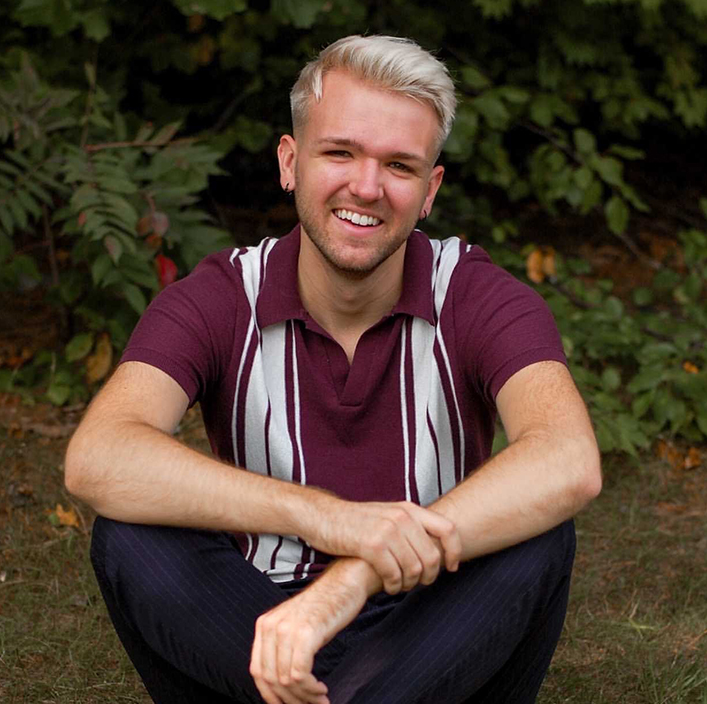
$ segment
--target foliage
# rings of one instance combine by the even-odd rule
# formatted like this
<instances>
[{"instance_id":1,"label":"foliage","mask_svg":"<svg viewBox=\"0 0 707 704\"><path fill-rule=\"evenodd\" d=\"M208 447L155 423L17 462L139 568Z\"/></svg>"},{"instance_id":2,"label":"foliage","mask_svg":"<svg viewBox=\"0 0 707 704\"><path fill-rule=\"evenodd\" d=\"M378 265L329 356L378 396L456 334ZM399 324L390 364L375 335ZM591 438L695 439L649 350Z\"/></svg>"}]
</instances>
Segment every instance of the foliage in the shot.
<instances>
[{"instance_id":1,"label":"foliage","mask_svg":"<svg viewBox=\"0 0 707 704\"><path fill-rule=\"evenodd\" d=\"M38 354L32 365L19 371L0 371L0 384L6 390L16 386L44 386L48 400L60 405L86 396L83 381L93 384L103 379L110 369L113 348L119 351L150 298L175 278L178 270L188 271L209 251L229 243L229 236L211 225L209 214L195 206L211 175L222 173L216 163L222 154L192 138L176 139L179 123L168 124L160 129L144 123L129 137L127 121L95 82L93 68L87 64L88 87L83 96L77 91L55 90L43 82L26 59L20 71L14 72L0 94L0 135L6 143L0 162L0 286L8 289L41 285L45 274L41 268L48 260L50 281L49 295L65 318L69 338L62 355L48 351ZM23 233L31 233L26 251L44 250L43 260L22 251Z\"/></svg>"},{"instance_id":2,"label":"foliage","mask_svg":"<svg viewBox=\"0 0 707 704\"><path fill-rule=\"evenodd\" d=\"M169 0L148 4L99 0L12 0L0 9L0 37L6 50L0 61L12 74L0 87L1 188L14 196L0 202L0 285L35 278L44 272L20 245L29 233L46 239L47 217L61 247L69 239L75 272L62 269L54 292L74 317L74 334L107 332L118 349L136 313L156 290L155 242L183 273L197 260L196 241L220 242L196 203L220 155L232 173L249 173L222 198L242 207L267 209L278 196L273 153L276 137L290 126L285 97L303 63L329 42L350 32L406 35L439 52L455 76L460 100L457 121L443 153L448 176L428 225L432 233L467 232L494 251L499 261L522 274L534 246L522 247L527 236L521 214L537 208L557 218L570 214L600 219L599 236L616 237L638 251L630 236L637 220L648 213L652 202L634 180L653 142L663 142L680 149L707 125L707 6L703 0L571 0L553 4L538 0L445 0L433 5L419 0ZM607 281L594 284L581 262L561 261L551 284L542 283L570 349L572 363L593 410L603 447L633 452L658 431L697 440L707 435L698 400L704 386L705 307L699 296L705 278L702 225L681 235L685 261L659 271L653 292L635 291L633 301L621 302ZM78 311L97 310L95 297L109 297L113 304L96 318ZM31 46L31 62L46 81L34 81L21 56ZM82 66L90 65L88 92ZM119 141L126 146L94 148ZM109 329L119 319L122 333Z\"/></svg>"}]
</instances>

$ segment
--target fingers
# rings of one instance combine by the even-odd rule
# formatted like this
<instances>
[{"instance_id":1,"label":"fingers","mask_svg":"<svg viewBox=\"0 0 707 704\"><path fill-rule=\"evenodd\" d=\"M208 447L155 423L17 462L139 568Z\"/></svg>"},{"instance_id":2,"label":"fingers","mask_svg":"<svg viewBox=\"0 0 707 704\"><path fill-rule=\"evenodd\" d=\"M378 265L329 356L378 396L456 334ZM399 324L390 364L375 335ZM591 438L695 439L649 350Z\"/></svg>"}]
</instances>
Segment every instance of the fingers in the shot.
<instances>
[{"instance_id":1,"label":"fingers","mask_svg":"<svg viewBox=\"0 0 707 704\"><path fill-rule=\"evenodd\" d=\"M266 704L329 704L326 685L318 680L311 672L317 646L314 640L314 635L306 625L299 629L286 619L280 620L278 613L268 612L256 621L254 641L251 656L250 671L259 692Z\"/></svg>"},{"instance_id":2,"label":"fingers","mask_svg":"<svg viewBox=\"0 0 707 704\"><path fill-rule=\"evenodd\" d=\"M428 534L438 539L441 544L444 558L445 566L448 571L457 571L461 557L462 551L461 539L456 527L452 521L430 509L425 509L413 504L414 510L419 515L419 519L422 525Z\"/></svg>"},{"instance_id":3,"label":"fingers","mask_svg":"<svg viewBox=\"0 0 707 704\"><path fill-rule=\"evenodd\" d=\"M418 584L430 584L435 581L443 564L450 571L457 571L461 555L461 539L453 522L429 509L406 502L387 506L379 526L379 532L368 544L368 551L362 555L373 567L381 578L385 591L391 594L410 590Z\"/></svg>"}]
</instances>

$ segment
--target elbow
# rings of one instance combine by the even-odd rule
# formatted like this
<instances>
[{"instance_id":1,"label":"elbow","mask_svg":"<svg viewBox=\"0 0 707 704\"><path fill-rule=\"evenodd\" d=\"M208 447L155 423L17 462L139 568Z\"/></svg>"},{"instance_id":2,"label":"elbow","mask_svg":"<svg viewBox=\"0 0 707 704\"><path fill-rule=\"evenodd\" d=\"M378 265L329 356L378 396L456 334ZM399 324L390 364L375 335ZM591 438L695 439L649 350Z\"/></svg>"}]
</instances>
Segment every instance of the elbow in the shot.
<instances>
[{"instance_id":1,"label":"elbow","mask_svg":"<svg viewBox=\"0 0 707 704\"><path fill-rule=\"evenodd\" d=\"M89 476L90 464L86 461L87 455L83 434L80 427L70 441L66 452L64 466L64 481L65 487L70 494L90 504L90 498L88 488L91 482Z\"/></svg>"},{"instance_id":2,"label":"elbow","mask_svg":"<svg viewBox=\"0 0 707 704\"><path fill-rule=\"evenodd\" d=\"M601 457L593 434L589 437L583 438L579 445L579 454L576 465L579 470L577 474L575 490L578 509L583 508L600 494L602 487Z\"/></svg>"}]
</instances>

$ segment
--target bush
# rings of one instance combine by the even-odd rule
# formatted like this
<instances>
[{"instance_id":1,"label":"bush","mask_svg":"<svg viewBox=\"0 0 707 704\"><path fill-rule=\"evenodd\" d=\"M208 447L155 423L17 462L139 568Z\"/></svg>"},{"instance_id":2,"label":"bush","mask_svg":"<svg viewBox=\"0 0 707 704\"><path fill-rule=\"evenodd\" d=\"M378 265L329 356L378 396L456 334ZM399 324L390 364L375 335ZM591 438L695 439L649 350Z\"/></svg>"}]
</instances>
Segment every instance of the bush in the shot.
<instances>
[{"instance_id":1,"label":"bush","mask_svg":"<svg viewBox=\"0 0 707 704\"><path fill-rule=\"evenodd\" d=\"M7 49L0 61L12 74L0 87L0 229L0 286L39 277L44 269L17 244L23 236L47 241L49 251L70 245L72 268L52 267L52 294L68 312L72 369L86 359L104 333L118 350L138 313L167 277L186 272L203 252L227 240L211 226L198 201L221 156L235 173L249 173L228 196L264 208L278 197L272 154L275 136L290 128L285 97L301 65L332 39L355 32L402 34L440 52L456 79L461 100L456 124L444 151L448 177L428 226L433 233L467 232L494 252L495 259L522 276L544 257L546 243L529 243L522 214L534 209L556 216L592 217L601 236L615 237L641 256L640 246L630 238L633 223L648 213L651 201L635 182L652 136L678 150L707 124L707 7L702 0L568 0L562 3L503 0L428 3L417 0L270 0L171 0L150 4L96 0L14 0L0 9L0 38ZM659 267L651 290L636 290L632 300L619 300L608 281L593 282L585 263L556 256L554 271L537 284L556 314L576 376L590 404L603 448L634 452L660 432L698 442L707 436L700 398L705 386L705 220L699 215L693 228L680 234L681 259ZM28 46L42 81L22 56Z\"/></svg>"}]
</instances>

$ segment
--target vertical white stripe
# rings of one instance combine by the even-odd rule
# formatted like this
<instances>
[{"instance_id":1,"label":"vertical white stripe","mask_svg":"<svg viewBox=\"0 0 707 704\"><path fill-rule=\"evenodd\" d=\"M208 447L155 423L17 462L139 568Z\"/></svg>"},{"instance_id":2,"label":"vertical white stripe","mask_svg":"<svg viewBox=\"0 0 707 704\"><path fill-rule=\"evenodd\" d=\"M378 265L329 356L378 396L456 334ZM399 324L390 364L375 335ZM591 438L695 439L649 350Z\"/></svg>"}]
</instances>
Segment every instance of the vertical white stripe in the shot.
<instances>
[{"instance_id":1,"label":"vertical white stripe","mask_svg":"<svg viewBox=\"0 0 707 704\"><path fill-rule=\"evenodd\" d=\"M408 418L406 392L405 368L407 339L407 327L404 320L401 326L400 359L400 395L401 419L403 439L404 460L405 499L411 501L410 478L410 444Z\"/></svg>"},{"instance_id":2,"label":"vertical white stripe","mask_svg":"<svg viewBox=\"0 0 707 704\"><path fill-rule=\"evenodd\" d=\"M297 352L296 348L295 325L291 320L292 360L292 372L294 395L293 403L294 409L295 439L295 448L298 454L300 465L300 482L302 485L306 484L306 471L303 453L301 434L301 412L299 382Z\"/></svg>"},{"instance_id":3,"label":"vertical white stripe","mask_svg":"<svg viewBox=\"0 0 707 704\"><path fill-rule=\"evenodd\" d=\"M438 406L441 388L434 361L433 348L435 330L424 318L414 318L412 323L411 340L413 371L413 383L415 426L415 478L420 504L427 505L438 498L437 473L437 463L434 445L427 423L428 409L433 402Z\"/></svg>"},{"instance_id":4,"label":"vertical white stripe","mask_svg":"<svg viewBox=\"0 0 707 704\"><path fill-rule=\"evenodd\" d=\"M439 318L445 302L453 272L459 261L460 250L458 238L451 238L444 241L430 240L433 256L431 279L437 323L436 330L420 319L415 320L413 326L413 351L415 370L427 369L429 374L414 373L416 432L416 480L421 505L427 505L437 498L439 490L437 483L437 454L427 422L427 414L436 436L440 465L440 481L443 493L454 487L456 481L451 417L455 417L459 427L459 442L457 449L463 466L465 446L461 414L445 340L441 333ZM452 395L452 408L448 406L442 383L443 370L449 379ZM439 368L434 352L435 337L438 342L442 358L443 369Z\"/></svg>"}]
</instances>

